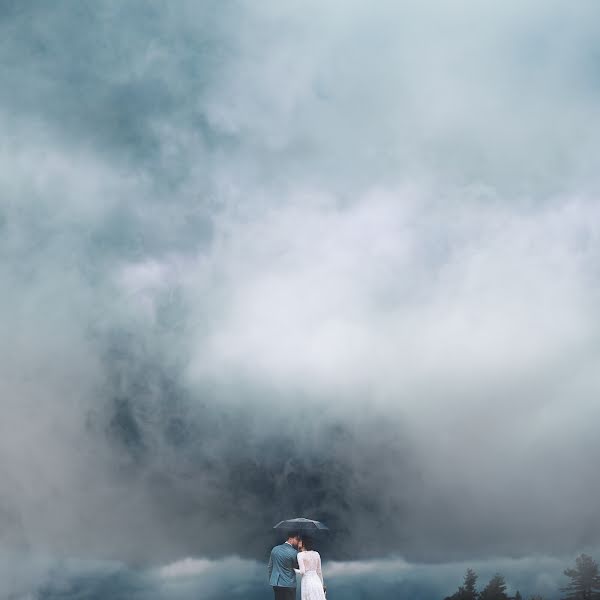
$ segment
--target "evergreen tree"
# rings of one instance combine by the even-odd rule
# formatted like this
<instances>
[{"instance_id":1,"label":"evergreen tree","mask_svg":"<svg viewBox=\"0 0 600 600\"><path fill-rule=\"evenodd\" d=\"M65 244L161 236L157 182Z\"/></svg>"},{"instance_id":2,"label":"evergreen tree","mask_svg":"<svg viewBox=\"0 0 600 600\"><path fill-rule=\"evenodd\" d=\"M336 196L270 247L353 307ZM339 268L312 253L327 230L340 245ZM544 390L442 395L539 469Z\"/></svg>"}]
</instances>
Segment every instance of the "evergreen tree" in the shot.
<instances>
[{"instance_id":1,"label":"evergreen tree","mask_svg":"<svg viewBox=\"0 0 600 600\"><path fill-rule=\"evenodd\" d=\"M506 585L504 577L500 574L496 574L482 591L479 596L480 600L510 600L506 592Z\"/></svg>"},{"instance_id":2,"label":"evergreen tree","mask_svg":"<svg viewBox=\"0 0 600 600\"><path fill-rule=\"evenodd\" d=\"M517 590L514 597L514 600L522 600L522 596L521 593Z\"/></svg>"},{"instance_id":3,"label":"evergreen tree","mask_svg":"<svg viewBox=\"0 0 600 600\"><path fill-rule=\"evenodd\" d=\"M576 560L576 567L564 570L564 574L571 579L568 585L561 589L561 592L565 593L564 600L600 600L600 576L598 564L589 556L585 554L581 554Z\"/></svg>"},{"instance_id":4,"label":"evergreen tree","mask_svg":"<svg viewBox=\"0 0 600 600\"><path fill-rule=\"evenodd\" d=\"M452 595L445 598L444 600L477 600L478 594L475 587L476 581L478 577L472 569L467 569L464 579L463 585L459 587L457 592Z\"/></svg>"},{"instance_id":5,"label":"evergreen tree","mask_svg":"<svg viewBox=\"0 0 600 600\"><path fill-rule=\"evenodd\" d=\"M464 577L463 590L463 594L460 600L477 600L478 596L478 593L476 589L476 583L478 576L473 570L468 568Z\"/></svg>"}]
</instances>

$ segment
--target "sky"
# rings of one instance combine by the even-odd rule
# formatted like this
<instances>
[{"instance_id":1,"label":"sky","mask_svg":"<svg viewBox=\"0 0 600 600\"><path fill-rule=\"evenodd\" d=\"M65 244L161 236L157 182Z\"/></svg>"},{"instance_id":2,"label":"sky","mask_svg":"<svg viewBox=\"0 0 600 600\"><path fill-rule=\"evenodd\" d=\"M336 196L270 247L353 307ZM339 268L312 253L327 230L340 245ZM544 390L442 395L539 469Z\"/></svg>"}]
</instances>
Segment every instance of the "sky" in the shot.
<instances>
[{"instance_id":1,"label":"sky","mask_svg":"<svg viewBox=\"0 0 600 600\"><path fill-rule=\"evenodd\" d=\"M3 560L2 595L17 600L68 598L260 598L269 592L264 572L276 521L299 515L325 520L333 531L321 547L332 598L379 598L391 592L432 600L454 592L469 565L480 572L480 584L501 569L513 590L556 596L563 570L579 552L600 549L598 457L600 302L600 76L600 9L593 0L485 3L468 0L339 1L133 0L4 0L0 5L0 550Z\"/></svg>"}]
</instances>

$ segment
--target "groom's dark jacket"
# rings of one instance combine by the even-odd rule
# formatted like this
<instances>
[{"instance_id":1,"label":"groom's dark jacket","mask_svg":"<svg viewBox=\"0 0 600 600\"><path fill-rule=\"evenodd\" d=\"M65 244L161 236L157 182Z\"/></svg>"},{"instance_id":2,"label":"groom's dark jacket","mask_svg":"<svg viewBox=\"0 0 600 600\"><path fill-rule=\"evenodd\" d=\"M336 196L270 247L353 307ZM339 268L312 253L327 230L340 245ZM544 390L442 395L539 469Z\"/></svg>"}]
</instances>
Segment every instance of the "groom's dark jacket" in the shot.
<instances>
[{"instance_id":1,"label":"groom's dark jacket","mask_svg":"<svg viewBox=\"0 0 600 600\"><path fill-rule=\"evenodd\" d=\"M270 585L276 587L287 587L296 588L296 574L293 568L298 568L297 556L298 552L294 547L287 543L280 544L272 549L268 565L268 570L270 581Z\"/></svg>"}]
</instances>

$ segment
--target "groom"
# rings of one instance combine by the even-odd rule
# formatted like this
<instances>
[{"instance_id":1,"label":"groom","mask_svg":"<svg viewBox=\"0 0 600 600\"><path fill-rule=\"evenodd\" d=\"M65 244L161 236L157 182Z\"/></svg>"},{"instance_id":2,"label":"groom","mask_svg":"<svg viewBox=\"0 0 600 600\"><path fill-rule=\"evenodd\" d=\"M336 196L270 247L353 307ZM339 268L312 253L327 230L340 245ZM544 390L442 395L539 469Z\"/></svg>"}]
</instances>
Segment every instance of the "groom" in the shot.
<instances>
[{"instance_id":1,"label":"groom","mask_svg":"<svg viewBox=\"0 0 600 600\"><path fill-rule=\"evenodd\" d=\"M297 548L301 538L299 534L289 534L286 542L273 548L269 559L268 568L270 583L274 590L275 600L295 600L296 596L296 574L293 568L298 568L297 554L298 554Z\"/></svg>"}]
</instances>

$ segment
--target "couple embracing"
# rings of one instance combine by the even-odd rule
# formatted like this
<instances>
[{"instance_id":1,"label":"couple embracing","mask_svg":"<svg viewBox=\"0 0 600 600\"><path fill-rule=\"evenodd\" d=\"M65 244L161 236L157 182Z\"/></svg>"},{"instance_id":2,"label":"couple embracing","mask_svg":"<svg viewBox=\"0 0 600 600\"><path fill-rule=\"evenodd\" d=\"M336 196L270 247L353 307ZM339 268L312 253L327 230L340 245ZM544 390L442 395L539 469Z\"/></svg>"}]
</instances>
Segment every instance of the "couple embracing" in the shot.
<instances>
[{"instance_id":1,"label":"couple embracing","mask_svg":"<svg viewBox=\"0 0 600 600\"><path fill-rule=\"evenodd\" d=\"M321 567L321 559L319 553L314 550L312 541L308 538L303 538L298 534L290 534L286 542L273 548L269 559L268 568L270 583L274 590L275 600L296 600L296 574L302 574L301 591L301 600L324 600L326 589L323 579Z\"/></svg>"}]
</instances>

